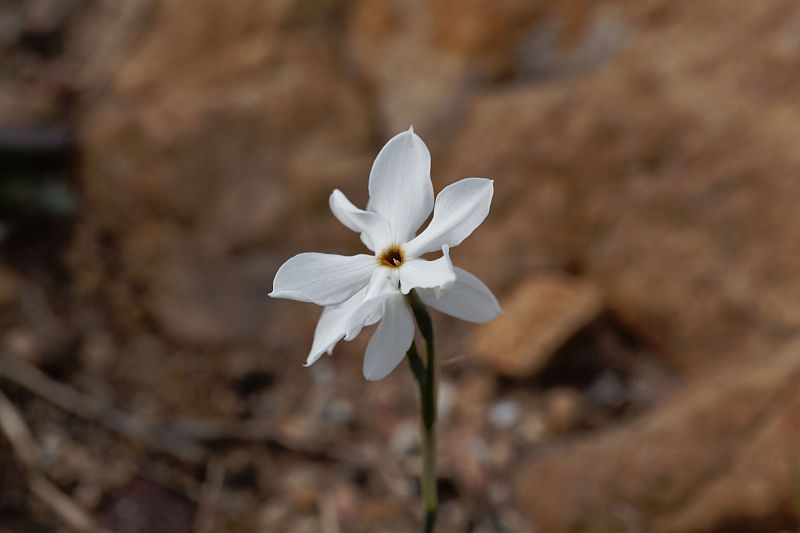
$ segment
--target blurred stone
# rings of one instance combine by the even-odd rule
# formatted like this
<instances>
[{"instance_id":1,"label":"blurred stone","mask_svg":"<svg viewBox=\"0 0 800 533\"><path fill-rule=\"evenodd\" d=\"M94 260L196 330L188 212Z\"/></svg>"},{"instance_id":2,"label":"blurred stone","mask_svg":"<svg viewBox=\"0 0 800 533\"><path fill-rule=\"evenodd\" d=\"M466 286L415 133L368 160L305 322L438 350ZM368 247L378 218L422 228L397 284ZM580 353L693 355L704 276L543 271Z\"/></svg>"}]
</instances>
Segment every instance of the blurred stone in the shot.
<instances>
[{"instance_id":1,"label":"blurred stone","mask_svg":"<svg viewBox=\"0 0 800 533\"><path fill-rule=\"evenodd\" d=\"M312 471L299 469L291 472L287 477L285 483L285 488L290 504L295 508L302 511L310 511L316 508L319 496L319 482Z\"/></svg>"},{"instance_id":2,"label":"blurred stone","mask_svg":"<svg viewBox=\"0 0 800 533\"><path fill-rule=\"evenodd\" d=\"M325 198L332 188L349 182L367 162L363 149L368 147L366 119L353 87L334 70L334 61L324 39L283 40L277 35L256 39L243 36L222 49L193 37L192 50L144 46L124 61L114 81L115 92L88 111L82 130L86 151L87 196L90 203L108 200L120 211L107 213L118 219L148 207L160 208L165 214L205 225L202 239L223 230L226 238L250 240L276 234L280 214L287 204L296 207ZM211 214L228 212L232 202L246 210L217 228ZM180 75L170 66L184 52L198 57L190 70L180 69ZM150 37L154 40L175 39L171 31L156 25ZM130 201L122 202L115 191L127 190ZM226 31L217 23L207 31ZM151 95L151 84L163 88Z\"/></svg>"},{"instance_id":3,"label":"blurred stone","mask_svg":"<svg viewBox=\"0 0 800 533\"><path fill-rule=\"evenodd\" d=\"M202 260L193 256L188 250L185 255L177 255L164 265L153 281L153 295L151 307L158 321L172 337L188 344L217 343L236 340L256 339L261 335L266 316L268 300L266 293L271 284L270 274L275 268L274 258L267 256L249 256L242 259L221 260L210 258Z\"/></svg>"},{"instance_id":4,"label":"blurred stone","mask_svg":"<svg viewBox=\"0 0 800 533\"><path fill-rule=\"evenodd\" d=\"M546 0L533 1L527 0L434 0L430 6L432 35L436 44L465 56L482 58L493 54L510 56L515 42L521 31L529 30L531 23L547 11L551 3Z\"/></svg>"},{"instance_id":5,"label":"blurred stone","mask_svg":"<svg viewBox=\"0 0 800 533\"><path fill-rule=\"evenodd\" d=\"M599 316L602 309L601 293L593 285L584 281L562 276L550 276L531 279L514 291L513 297L505 302L504 313L493 321L481 327L474 333L474 354L500 374L518 377L532 376L545 367L554 354L565 342Z\"/></svg>"},{"instance_id":6,"label":"blurred stone","mask_svg":"<svg viewBox=\"0 0 800 533\"><path fill-rule=\"evenodd\" d=\"M501 429L506 429L514 425L519 420L520 414L520 409L517 403L511 400L505 400L494 403L489 411L489 423L496 428Z\"/></svg>"},{"instance_id":7,"label":"blurred stone","mask_svg":"<svg viewBox=\"0 0 800 533\"><path fill-rule=\"evenodd\" d=\"M419 423L415 421L409 421L397 425L392 434L390 442L390 448L395 454L400 456L409 454L418 447L419 439Z\"/></svg>"},{"instance_id":8,"label":"blurred stone","mask_svg":"<svg viewBox=\"0 0 800 533\"><path fill-rule=\"evenodd\" d=\"M335 398L327 402L326 402L321 411L321 420L338 425L348 425L354 421L354 409L352 404L347 400L340 398Z\"/></svg>"},{"instance_id":9,"label":"blurred stone","mask_svg":"<svg viewBox=\"0 0 800 533\"><path fill-rule=\"evenodd\" d=\"M547 437L547 429L542 414L537 411L535 412L526 413L518 427L518 431L522 438L529 444L535 444L540 442Z\"/></svg>"},{"instance_id":10,"label":"blurred stone","mask_svg":"<svg viewBox=\"0 0 800 533\"><path fill-rule=\"evenodd\" d=\"M308 212L325 206L331 190L354 182L365 183L373 150L369 120L357 86L341 69L328 34L294 29L291 25L317 22L340 8L340 1L314 3L308 10L286 2L244 2L197 9L190 1L170 0L143 23L136 46L118 53L107 78L90 80L103 88L103 98L86 101L79 130L82 147L82 178L87 216L79 228L69 259L80 296L98 298L112 306L114 319L125 329L137 328L151 317L176 341L193 344L256 340L263 332L268 305L266 295L281 259L330 239L358 238L339 226L331 215L309 216ZM281 315L272 324L283 331L290 319ZM266 258L265 244L276 254Z\"/></svg>"},{"instance_id":11,"label":"blurred stone","mask_svg":"<svg viewBox=\"0 0 800 533\"><path fill-rule=\"evenodd\" d=\"M578 272L600 284L609 310L630 332L683 371L699 373L720 359L753 357L780 346L784 334L800 325L800 268L796 252L800 238L800 188L794 178L800 171L795 142L800 115L795 96L800 83L799 70L787 67L780 50L791 50L800 15L784 1L750 4L708 29L701 21L725 12L724 2L672 3L655 0L624 7L624 24L638 28L598 67L545 83L509 86L471 96L443 174L495 177L495 199L492 213L469 245L482 251L462 263L466 269L480 273L490 287L511 291L536 269ZM712 73L702 66L713 64Z\"/></svg>"},{"instance_id":12,"label":"blurred stone","mask_svg":"<svg viewBox=\"0 0 800 533\"><path fill-rule=\"evenodd\" d=\"M616 407L628 401L630 395L625 385L617 374L606 370L594 383L593 382L585 392L587 402L602 407Z\"/></svg>"},{"instance_id":13,"label":"blurred stone","mask_svg":"<svg viewBox=\"0 0 800 533\"><path fill-rule=\"evenodd\" d=\"M547 391L544 397L543 414L544 424L549 432L558 434L567 432L575 428L580 421L583 414L583 399L579 392L573 389L558 387Z\"/></svg>"},{"instance_id":14,"label":"blurred stone","mask_svg":"<svg viewBox=\"0 0 800 533\"><path fill-rule=\"evenodd\" d=\"M556 3L548 0L503 0L491 2L484 0L455 1L439 0L432 2L415 0L410 2L392 3L365 1L358 2L349 29L350 52L378 94L377 102L390 132L405 129L411 124L420 132L435 132L456 117L465 97L479 86L479 81L508 74L514 67L515 51L524 31Z\"/></svg>"},{"instance_id":15,"label":"blurred stone","mask_svg":"<svg viewBox=\"0 0 800 533\"><path fill-rule=\"evenodd\" d=\"M429 132L454 112L461 98L466 79L471 67L458 56L431 46L428 33L429 7L427 2L416 0L411 2L395 3L359 1L349 28L348 44L352 56L377 94L376 104L389 132L406 130L412 123L420 133Z\"/></svg>"},{"instance_id":16,"label":"blurred stone","mask_svg":"<svg viewBox=\"0 0 800 533\"><path fill-rule=\"evenodd\" d=\"M800 433L795 417L800 405L797 383L800 373L800 346L792 345L781 352L686 383L649 416L607 430L591 439L585 439L567 447L554 447L529 459L515 483L515 504L545 531L603 532L620 530L625 526L617 510L618 502L626 502L641 518L645 530L657 533L679 533L723 531L734 516L737 524L781 524L790 529L792 493L789 489Z\"/></svg>"},{"instance_id":17,"label":"blurred stone","mask_svg":"<svg viewBox=\"0 0 800 533\"><path fill-rule=\"evenodd\" d=\"M440 434L440 442L439 449L447 452L440 458L442 475L452 477L457 486L469 492L476 491L481 492L485 490L490 480L490 467L493 459L491 446L481 429L484 425L483 420L474 424L463 424Z\"/></svg>"}]
</instances>

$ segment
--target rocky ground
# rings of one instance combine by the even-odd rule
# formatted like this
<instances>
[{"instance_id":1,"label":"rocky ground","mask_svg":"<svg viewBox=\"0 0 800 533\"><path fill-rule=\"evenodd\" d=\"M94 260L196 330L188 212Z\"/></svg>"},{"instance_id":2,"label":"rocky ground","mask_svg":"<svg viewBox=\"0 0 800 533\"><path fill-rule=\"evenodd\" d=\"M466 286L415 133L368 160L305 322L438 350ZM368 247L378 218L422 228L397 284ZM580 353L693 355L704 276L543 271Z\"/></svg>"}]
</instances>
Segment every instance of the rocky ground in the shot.
<instances>
[{"instance_id":1,"label":"rocky ground","mask_svg":"<svg viewBox=\"0 0 800 533\"><path fill-rule=\"evenodd\" d=\"M494 178L496 195L488 221L452 255L455 262L480 276L498 295L506 314L479 328L437 316L441 364L441 532L767 533L797 531L800 491L800 5L792 0L746 2L670 0L236 0L29 1L0 2L0 478L0 532L73 531L158 532L405 532L418 530L416 388L404 367L377 384L360 377L365 338L338 346L334 356L302 368L319 310L310 305L266 298L277 266L297 251L359 252L361 244L327 211L327 197L335 187L363 206L370 163L386 139L412 124L432 148L435 189L467 175Z\"/></svg>"}]
</instances>

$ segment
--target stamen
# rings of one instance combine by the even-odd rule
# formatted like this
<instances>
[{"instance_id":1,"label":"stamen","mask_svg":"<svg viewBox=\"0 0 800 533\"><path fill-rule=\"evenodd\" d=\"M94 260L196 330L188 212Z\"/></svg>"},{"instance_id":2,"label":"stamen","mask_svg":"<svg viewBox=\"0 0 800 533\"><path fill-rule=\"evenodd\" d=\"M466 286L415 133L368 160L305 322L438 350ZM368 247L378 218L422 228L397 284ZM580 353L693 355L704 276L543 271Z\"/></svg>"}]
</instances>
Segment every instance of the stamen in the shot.
<instances>
[{"instance_id":1,"label":"stamen","mask_svg":"<svg viewBox=\"0 0 800 533\"><path fill-rule=\"evenodd\" d=\"M382 251L378 258L379 264L391 268L397 268L401 266L404 259L404 255L402 250L398 245L394 245Z\"/></svg>"}]
</instances>

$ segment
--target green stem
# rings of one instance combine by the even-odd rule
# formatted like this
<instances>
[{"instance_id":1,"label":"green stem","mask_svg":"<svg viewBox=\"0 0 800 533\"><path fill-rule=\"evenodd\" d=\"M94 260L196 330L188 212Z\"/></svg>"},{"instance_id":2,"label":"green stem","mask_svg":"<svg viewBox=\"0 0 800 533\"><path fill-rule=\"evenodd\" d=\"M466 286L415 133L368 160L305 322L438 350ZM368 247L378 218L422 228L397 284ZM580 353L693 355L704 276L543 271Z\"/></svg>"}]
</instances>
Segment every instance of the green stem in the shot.
<instances>
[{"instance_id":1,"label":"green stem","mask_svg":"<svg viewBox=\"0 0 800 533\"><path fill-rule=\"evenodd\" d=\"M424 363L419 355L417 351L415 342L413 341L407 352L407 356L410 368L420 388L422 388L426 377L425 373L426 371Z\"/></svg>"},{"instance_id":2,"label":"green stem","mask_svg":"<svg viewBox=\"0 0 800 533\"><path fill-rule=\"evenodd\" d=\"M420 389L421 438L423 462L421 480L421 488L424 510L423 533L433 533L438 507L436 468L436 368L433 326L430 316L415 291L412 290L408 296L408 300L416 320L420 332L425 340L427 353L427 364L423 365L413 342L408 352L409 362Z\"/></svg>"}]
</instances>

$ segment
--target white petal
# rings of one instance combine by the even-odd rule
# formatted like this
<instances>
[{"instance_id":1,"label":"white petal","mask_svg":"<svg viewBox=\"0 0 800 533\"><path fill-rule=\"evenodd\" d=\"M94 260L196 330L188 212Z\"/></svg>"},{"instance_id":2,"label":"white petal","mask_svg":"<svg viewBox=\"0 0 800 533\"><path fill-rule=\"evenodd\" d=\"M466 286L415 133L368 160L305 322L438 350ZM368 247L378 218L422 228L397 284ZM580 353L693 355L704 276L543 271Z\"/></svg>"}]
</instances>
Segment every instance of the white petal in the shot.
<instances>
[{"instance_id":1,"label":"white petal","mask_svg":"<svg viewBox=\"0 0 800 533\"><path fill-rule=\"evenodd\" d=\"M443 257L432 261L421 259L412 259L405 261L399 269L400 277L400 286L402 294L408 294L411 289L420 288L428 288L445 289L451 285L456 279L456 275L449 256L449 247L445 245L442 249Z\"/></svg>"},{"instance_id":2,"label":"white petal","mask_svg":"<svg viewBox=\"0 0 800 533\"><path fill-rule=\"evenodd\" d=\"M375 247L368 235L365 233L361 233L360 235L360 239L365 246L371 251L375 251Z\"/></svg>"},{"instance_id":3,"label":"white petal","mask_svg":"<svg viewBox=\"0 0 800 533\"><path fill-rule=\"evenodd\" d=\"M403 296L396 294L385 299L383 317L380 324L370 340L365 354L363 370L364 376L367 380L378 380L387 376L403 359L414 337L414 324L411 312Z\"/></svg>"},{"instance_id":4,"label":"white petal","mask_svg":"<svg viewBox=\"0 0 800 533\"><path fill-rule=\"evenodd\" d=\"M315 363L325 352L331 353L336 343L344 338L348 341L353 340L365 326L371 325L379 321L382 317L386 298L393 294L398 294L396 285L392 285L389 269L376 268L371 276L369 284L360 290L350 298L341 304L326 307L323 311L318 322L311 350L305 366Z\"/></svg>"},{"instance_id":5,"label":"white petal","mask_svg":"<svg viewBox=\"0 0 800 533\"><path fill-rule=\"evenodd\" d=\"M313 303L325 306L338 304L349 298L368 283L371 273L377 268L375 256L362 254L354 256L344 256L311 252L299 254L286 261L277 271L273 284L273 290L268 296Z\"/></svg>"},{"instance_id":6,"label":"white petal","mask_svg":"<svg viewBox=\"0 0 800 533\"><path fill-rule=\"evenodd\" d=\"M383 317L384 303L388 297L399 294L396 284L391 281L392 269L378 267L373 273L365 292L363 300L350 316L346 324L346 331L345 340L351 340L356 337L364 326L374 324Z\"/></svg>"},{"instance_id":7,"label":"white petal","mask_svg":"<svg viewBox=\"0 0 800 533\"><path fill-rule=\"evenodd\" d=\"M369 179L369 192L370 198L369 209L381 215L392 227L394 242L400 244L412 239L416 231L429 215L433 206L433 190L430 178L430 154L423 140L410 129L393 137L381 150L372 166Z\"/></svg>"},{"instance_id":8,"label":"white petal","mask_svg":"<svg viewBox=\"0 0 800 533\"><path fill-rule=\"evenodd\" d=\"M482 281L472 274L456 266L456 282L448 289L438 292L432 289L425 289L418 291L421 299L425 304L444 313L469 322L482 323L487 322L495 318L501 311L498 301L491 291Z\"/></svg>"},{"instance_id":9,"label":"white petal","mask_svg":"<svg viewBox=\"0 0 800 533\"><path fill-rule=\"evenodd\" d=\"M335 306L325 307L316 326L313 343L306 362L306 366L313 364L326 352L331 352L336 343L345 337L348 320L353 313L363 302L367 288L365 287L343 303Z\"/></svg>"},{"instance_id":10,"label":"white petal","mask_svg":"<svg viewBox=\"0 0 800 533\"><path fill-rule=\"evenodd\" d=\"M417 257L425 253L436 251L446 244L452 247L458 245L480 225L488 214L493 193L493 181L481 178L466 178L450 185L443 189L437 197L432 221L425 230L404 246L407 255L411 257Z\"/></svg>"},{"instance_id":11,"label":"white petal","mask_svg":"<svg viewBox=\"0 0 800 533\"><path fill-rule=\"evenodd\" d=\"M361 239L370 250L381 249L390 245L392 240L390 225L377 213L361 210L351 203L342 192L337 189L331 195L329 201L331 211L340 222L351 230L361 233Z\"/></svg>"}]
</instances>

